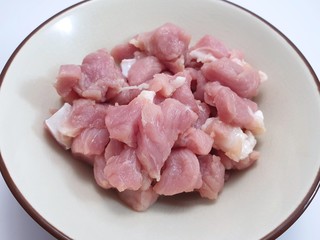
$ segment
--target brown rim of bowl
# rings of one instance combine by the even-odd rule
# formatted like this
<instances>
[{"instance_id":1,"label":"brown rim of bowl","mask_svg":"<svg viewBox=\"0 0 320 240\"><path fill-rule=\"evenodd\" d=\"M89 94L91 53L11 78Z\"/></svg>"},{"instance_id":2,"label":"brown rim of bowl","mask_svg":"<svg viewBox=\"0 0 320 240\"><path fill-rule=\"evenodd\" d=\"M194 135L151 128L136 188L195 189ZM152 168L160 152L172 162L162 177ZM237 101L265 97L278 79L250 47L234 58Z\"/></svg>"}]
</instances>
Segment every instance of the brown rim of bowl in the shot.
<instances>
[{"instance_id":1,"label":"brown rim of bowl","mask_svg":"<svg viewBox=\"0 0 320 240\"><path fill-rule=\"evenodd\" d=\"M5 181L11 192L18 202L31 217L48 232L57 239L66 240L72 239L57 229L44 219L31 205L19 190L13 181L5 165L5 164L0 151L0 170ZM286 231L302 214L307 208L315 196L320 186L320 169L319 167L317 175L313 183L308 192L296 209L277 227L269 233L261 238L263 240L276 239ZM320 82L311 66L304 56L291 40L290 40L279 30L277 28L261 17L247 9L229 1L225 0L219 0L236 7L250 14L268 26L280 35L298 54L308 68L317 86L318 91L320 94ZM84 0L69 7L59 12L48 19L41 24L28 35L15 50L5 65L0 76L0 89L6 73L18 52L20 51L27 41L43 27L57 17L66 12L79 6L86 2L90 2L92 0Z\"/></svg>"}]
</instances>

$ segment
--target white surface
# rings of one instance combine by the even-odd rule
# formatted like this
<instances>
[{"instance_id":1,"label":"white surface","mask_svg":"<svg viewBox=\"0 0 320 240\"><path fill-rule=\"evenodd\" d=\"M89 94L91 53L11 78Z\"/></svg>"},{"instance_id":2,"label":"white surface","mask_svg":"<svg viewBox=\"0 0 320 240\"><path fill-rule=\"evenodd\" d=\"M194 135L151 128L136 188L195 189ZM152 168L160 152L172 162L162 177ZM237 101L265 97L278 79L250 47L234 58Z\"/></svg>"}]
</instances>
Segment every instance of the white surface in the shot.
<instances>
[{"instance_id":1,"label":"white surface","mask_svg":"<svg viewBox=\"0 0 320 240\"><path fill-rule=\"evenodd\" d=\"M296 1L297 3L288 0L284 1L243 1L232 1L243 6L259 15L271 23L280 30L295 43L305 56L313 67L319 77L320 75L320 67L318 61L320 53L318 46L320 39L320 30L318 26L320 19L318 13L320 9L320 5L318 1ZM34 0L26 1L22 1L18 4L13 1L8 1L0 0L2 15L0 21L1 43L0 69L2 69L5 63L19 43L36 27L42 22L58 11L76 2L72 0L47 1ZM0 177L0 238L4 240L10 239L14 240L23 239L27 240L36 239L53 239L26 214L13 197L4 182ZM317 226L320 220L320 194L317 194L314 200L306 211L298 221L284 234L279 238L280 240L297 239L320 239L320 233ZM282 10L281 15L279 10L275 10L274 5L278 9Z\"/></svg>"}]
</instances>

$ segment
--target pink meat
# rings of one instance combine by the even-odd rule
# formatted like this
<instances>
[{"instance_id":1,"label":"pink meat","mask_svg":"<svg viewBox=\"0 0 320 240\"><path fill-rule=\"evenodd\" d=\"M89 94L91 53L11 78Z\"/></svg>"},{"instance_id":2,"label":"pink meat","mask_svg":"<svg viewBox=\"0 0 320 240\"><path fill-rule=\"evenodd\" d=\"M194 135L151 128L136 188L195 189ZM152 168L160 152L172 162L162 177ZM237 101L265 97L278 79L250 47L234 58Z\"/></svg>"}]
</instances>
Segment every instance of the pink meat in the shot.
<instances>
[{"instance_id":1,"label":"pink meat","mask_svg":"<svg viewBox=\"0 0 320 240\"><path fill-rule=\"evenodd\" d=\"M225 169L229 170L231 169L242 170L248 168L254 164L259 158L260 157L260 153L258 151L254 151L251 153L250 153L248 157L238 162L235 161L231 159L227 156L221 151L218 151L218 154L221 159L221 163L224 165Z\"/></svg>"},{"instance_id":2,"label":"pink meat","mask_svg":"<svg viewBox=\"0 0 320 240\"><path fill-rule=\"evenodd\" d=\"M148 208L156 202L159 196L151 187L146 190L136 190L138 191L127 190L118 193L120 199L127 205L134 210L140 212L147 210Z\"/></svg>"},{"instance_id":3,"label":"pink meat","mask_svg":"<svg viewBox=\"0 0 320 240\"><path fill-rule=\"evenodd\" d=\"M205 155L207 156L202 156L198 157L200 166L200 169L202 177L202 181L203 183L199 190L200 195L205 198L212 199L217 199L219 192L221 192L223 188L225 180L225 168L223 164L221 162L219 157L212 155Z\"/></svg>"},{"instance_id":4,"label":"pink meat","mask_svg":"<svg viewBox=\"0 0 320 240\"><path fill-rule=\"evenodd\" d=\"M82 76L81 67L77 65L73 65L69 64L70 65L64 65L60 66L60 68L55 85L56 90L58 94L62 97L65 102L72 103L72 101L78 98L79 98L79 96L73 89L78 83Z\"/></svg>"},{"instance_id":5,"label":"pink meat","mask_svg":"<svg viewBox=\"0 0 320 240\"><path fill-rule=\"evenodd\" d=\"M195 128L201 128L201 127L206 121L210 116L211 110L209 106L204 102L196 101L196 102L198 106L199 111L198 112L198 118L194 125Z\"/></svg>"},{"instance_id":6,"label":"pink meat","mask_svg":"<svg viewBox=\"0 0 320 240\"><path fill-rule=\"evenodd\" d=\"M152 31L140 34L129 43L131 43L141 50L146 52L158 58L168 69L174 73L184 70L184 57L188 49L189 44L192 37L183 30L177 26L171 23L167 23Z\"/></svg>"},{"instance_id":7,"label":"pink meat","mask_svg":"<svg viewBox=\"0 0 320 240\"><path fill-rule=\"evenodd\" d=\"M108 108L108 105L103 104L99 104L91 100L82 99L78 99L73 102L72 108L70 112L66 117L60 127L60 133L64 135L64 136L75 137L79 135L83 129L88 128L98 128L98 129L106 127L104 120L106 116Z\"/></svg>"},{"instance_id":8,"label":"pink meat","mask_svg":"<svg viewBox=\"0 0 320 240\"><path fill-rule=\"evenodd\" d=\"M161 178L159 182L155 184L154 189L156 193L164 195L172 195L184 192L190 192L201 187L202 183L199 162L196 156L193 152L188 149L181 148L183 149L177 149L172 151L166 162Z\"/></svg>"},{"instance_id":9,"label":"pink meat","mask_svg":"<svg viewBox=\"0 0 320 240\"><path fill-rule=\"evenodd\" d=\"M214 37L210 35L205 35L192 47L189 49L188 54L188 61L190 61L194 60L198 62L202 62L202 63L214 61L223 57L229 57L230 53L226 46L220 41Z\"/></svg>"},{"instance_id":10,"label":"pink meat","mask_svg":"<svg viewBox=\"0 0 320 240\"><path fill-rule=\"evenodd\" d=\"M106 178L111 186L117 188L117 190L121 192L125 190L138 190L142 185L143 177L141 171L141 166L136 156L135 149L127 147L118 155L113 156L106 160L106 165L104 169L104 173Z\"/></svg>"},{"instance_id":11,"label":"pink meat","mask_svg":"<svg viewBox=\"0 0 320 240\"><path fill-rule=\"evenodd\" d=\"M113 98L109 100L110 103L114 105L126 105L128 104L140 94L142 90L138 89L128 89L122 88L118 94Z\"/></svg>"},{"instance_id":12,"label":"pink meat","mask_svg":"<svg viewBox=\"0 0 320 240\"><path fill-rule=\"evenodd\" d=\"M105 189L108 189L112 188L112 187L107 179L105 174L104 171L106 164L106 160L104 156L102 155L100 155L95 158L93 165L93 171L95 180L97 184L101 187Z\"/></svg>"},{"instance_id":13,"label":"pink meat","mask_svg":"<svg viewBox=\"0 0 320 240\"><path fill-rule=\"evenodd\" d=\"M165 99L159 106L152 103L147 104L143 107L141 115L141 121L139 124L137 155L141 163L151 178L158 180L160 179L160 171L169 155L174 144L178 137L178 135L182 133L192 126L197 118L197 115L187 107L176 100L172 99Z\"/></svg>"},{"instance_id":14,"label":"pink meat","mask_svg":"<svg viewBox=\"0 0 320 240\"><path fill-rule=\"evenodd\" d=\"M93 166L94 172L94 176L97 183L97 184L103 188L108 189L113 187L109 182L105 173L106 161L110 158L115 156L119 156L122 151L124 150L125 144L116 140L112 139L111 139L105 149L104 155L100 155L96 157L95 158Z\"/></svg>"},{"instance_id":15,"label":"pink meat","mask_svg":"<svg viewBox=\"0 0 320 240\"><path fill-rule=\"evenodd\" d=\"M213 144L213 139L201 129L197 129L193 127L191 127L179 136L178 140L176 141L175 146L180 147L186 147L191 150L194 154L201 155L207 155L211 151Z\"/></svg>"},{"instance_id":16,"label":"pink meat","mask_svg":"<svg viewBox=\"0 0 320 240\"><path fill-rule=\"evenodd\" d=\"M109 106L108 113L105 119L105 123L110 134L110 138L118 140L126 144L131 147L137 147L137 140L138 126L141 116L141 110L143 106L152 100L154 96L153 95L151 100L149 97L147 91L143 91L140 95L131 101L128 105L114 106Z\"/></svg>"},{"instance_id":17,"label":"pink meat","mask_svg":"<svg viewBox=\"0 0 320 240\"><path fill-rule=\"evenodd\" d=\"M205 97L205 102L217 108L218 115L221 120L226 123L250 130L255 133L263 133L264 131L263 117L261 112L257 112L258 108L256 103L248 99L241 98L229 88L221 85L217 82L211 82L206 84L205 88L205 92L204 99Z\"/></svg>"},{"instance_id":18,"label":"pink meat","mask_svg":"<svg viewBox=\"0 0 320 240\"><path fill-rule=\"evenodd\" d=\"M116 46L112 49L110 53L111 55L114 59L116 63L120 63L122 60L126 59L130 59L134 57L134 53L140 49L137 48L133 45L129 43L123 43L125 44L120 44Z\"/></svg>"},{"instance_id":19,"label":"pink meat","mask_svg":"<svg viewBox=\"0 0 320 240\"><path fill-rule=\"evenodd\" d=\"M142 50L147 52L157 57L161 61L169 62L174 61L186 53L191 38L192 37L183 30L177 26L171 23L167 23L152 31L140 34L132 41L131 41L134 45Z\"/></svg>"},{"instance_id":20,"label":"pink meat","mask_svg":"<svg viewBox=\"0 0 320 240\"><path fill-rule=\"evenodd\" d=\"M164 65L171 73L176 74L180 72L184 71L185 67L185 59L184 55L181 55L180 57L175 60L167 61L162 61Z\"/></svg>"},{"instance_id":21,"label":"pink meat","mask_svg":"<svg viewBox=\"0 0 320 240\"><path fill-rule=\"evenodd\" d=\"M193 68L186 68L185 72L190 75L191 80L190 87L193 92L195 100L196 99L202 101L204 101L204 89L205 85L207 82L206 78L203 76L202 72Z\"/></svg>"},{"instance_id":22,"label":"pink meat","mask_svg":"<svg viewBox=\"0 0 320 240\"><path fill-rule=\"evenodd\" d=\"M172 75L174 76L164 73L160 73L162 74L155 74L153 78L153 79L148 82L149 86L148 89L155 92L159 95L163 97L171 97L174 92L183 85L186 81L186 77L182 74Z\"/></svg>"},{"instance_id":23,"label":"pink meat","mask_svg":"<svg viewBox=\"0 0 320 240\"><path fill-rule=\"evenodd\" d=\"M93 164L95 156L103 154L105 148L109 141L109 133L107 129L105 128L86 128L76 137L74 139L71 146L71 150L74 155L83 159L89 163L90 165L94 165Z\"/></svg>"},{"instance_id":24,"label":"pink meat","mask_svg":"<svg viewBox=\"0 0 320 240\"><path fill-rule=\"evenodd\" d=\"M148 80L152 79L154 75L161 72L164 68L163 64L161 64L157 58L153 56L147 56L136 60L134 64L131 67L128 72L128 82L130 86L139 85L147 81Z\"/></svg>"},{"instance_id":25,"label":"pink meat","mask_svg":"<svg viewBox=\"0 0 320 240\"><path fill-rule=\"evenodd\" d=\"M169 136L170 135L174 135L182 133L194 124L198 118L198 115L196 114L187 106L174 99L169 98L165 100L160 104L164 116L165 128Z\"/></svg>"},{"instance_id":26,"label":"pink meat","mask_svg":"<svg viewBox=\"0 0 320 240\"><path fill-rule=\"evenodd\" d=\"M259 86L261 81L260 80L259 72L250 67L246 66L243 67L230 59L226 58L222 58L215 61L209 63L205 63L201 69L202 72L206 79L210 81L219 81L223 85L228 87L231 89L241 97L251 98L257 95Z\"/></svg>"},{"instance_id":27,"label":"pink meat","mask_svg":"<svg viewBox=\"0 0 320 240\"><path fill-rule=\"evenodd\" d=\"M189 85L186 83L181 86L182 87L177 88L175 92L173 93L172 98L177 100L182 103L186 106L188 107L197 114L199 114L199 110L198 105L191 90Z\"/></svg>"},{"instance_id":28,"label":"pink meat","mask_svg":"<svg viewBox=\"0 0 320 240\"><path fill-rule=\"evenodd\" d=\"M119 141L114 139L110 139L109 143L108 144L105 149L104 156L104 157L107 161L111 157L120 155L120 153L124 150L125 144Z\"/></svg>"},{"instance_id":29,"label":"pink meat","mask_svg":"<svg viewBox=\"0 0 320 240\"><path fill-rule=\"evenodd\" d=\"M72 89L81 96L85 98L103 102L113 97L117 94L119 90L124 84L125 80L118 65L116 65L112 56L104 50L99 50L86 56L83 61L81 67L82 76L78 82Z\"/></svg>"},{"instance_id":30,"label":"pink meat","mask_svg":"<svg viewBox=\"0 0 320 240\"><path fill-rule=\"evenodd\" d=\"M141 116L141 121L139 121L139 131L138 138L137 155L143 167L148 173L151 178L160 179L160 171L165 161L169 155L172 147L172 140L169 142L167 138L166 132L164 128L164 117L160 106L151 103L145 105L142 109Z\"/></svg>"}]
</instances>

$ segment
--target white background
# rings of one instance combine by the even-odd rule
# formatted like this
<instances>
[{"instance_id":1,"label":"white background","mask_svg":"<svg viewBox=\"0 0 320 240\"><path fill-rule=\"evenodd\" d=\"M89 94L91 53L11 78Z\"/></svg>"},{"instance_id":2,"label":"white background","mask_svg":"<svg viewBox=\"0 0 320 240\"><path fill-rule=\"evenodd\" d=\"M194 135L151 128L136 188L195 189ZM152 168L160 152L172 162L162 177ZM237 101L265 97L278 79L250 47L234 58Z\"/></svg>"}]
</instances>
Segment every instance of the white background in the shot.
<instances>
[{"instance_id":1,"label":"white background","mask_svg":"<svg viewBox=\"0 0 320 240\"><path fill-rule=\"evenodd\" d=\"M250 0L230 0L254 12L272 24L288 37L297 46L307 59L312 66L319 78L320 76L320 63L318 59L320 58L320 1L316 0L262 0L258 1ZM12 53L19 44L31 31L48 18L67 7L79 1L75 0L30 0L26 1L12 0L0 0L0 7L1 11L0 20L0 70L2 69ZM50 240L55 239L44 230L25 212L12 195L5 183L3 178L0 176L0 239L5 240ZM292 227L281 236L278 240L289 240L300 239L309 240L320 239L320 232L319 228L320 218L320 193L318 193L308 208Z\"/></svg>"}]
</instances>

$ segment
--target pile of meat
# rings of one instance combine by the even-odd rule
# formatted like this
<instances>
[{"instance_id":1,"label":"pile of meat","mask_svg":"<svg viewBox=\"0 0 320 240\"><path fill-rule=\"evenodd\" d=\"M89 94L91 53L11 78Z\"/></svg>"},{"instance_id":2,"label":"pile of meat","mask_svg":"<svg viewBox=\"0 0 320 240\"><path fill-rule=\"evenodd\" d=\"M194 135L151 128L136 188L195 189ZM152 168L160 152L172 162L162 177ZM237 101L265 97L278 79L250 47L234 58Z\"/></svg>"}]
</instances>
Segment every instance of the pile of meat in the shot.
<instances>
[{"instance_id":1,"label":"pile of meat","mask_svg":"<svg viewBox=\"0 0 320 240\"><path fill-rule=\"evenodd\" d=\"M101 49L86 56L81 65L62 65L58 74L55 88L64 101L64 105L45 121L45 125L55 139L66 149L71 149L72 154L93 166L93 173L98 185L106 189L116 189L121 200L136 211L144 211L154 203L160 195L170 196L180 193L197 191L203 198L216 199L223 187L230 170L242 170L253 164L259 158L259 152L255 151L256 136L265 132L262 113L252 98L258 94L259 86L267 77L264 73L255 69L245 61L241 51L228 49L224 44L211 35L205 35L194 45L189 47L191 36L176 25L167 23L151 31L138 34L128 42L115 47L109 52Z\"/></svg>"}]
</instances>

